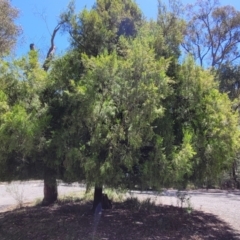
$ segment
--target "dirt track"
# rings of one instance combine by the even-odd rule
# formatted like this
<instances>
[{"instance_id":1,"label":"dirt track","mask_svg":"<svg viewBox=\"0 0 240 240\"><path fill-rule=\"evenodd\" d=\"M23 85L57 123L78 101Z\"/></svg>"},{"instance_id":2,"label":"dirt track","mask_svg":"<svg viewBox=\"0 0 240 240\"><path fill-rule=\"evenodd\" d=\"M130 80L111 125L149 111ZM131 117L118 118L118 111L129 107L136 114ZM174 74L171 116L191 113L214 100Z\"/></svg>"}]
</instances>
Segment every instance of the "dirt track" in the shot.
<instances>
[{"instance_id":1,"label":"dirt track","mask_svg":"<svg viewBox=\"0 0 240 240\"><path fill-rule=\"evenodd\" d=\"M187 193L190 197L190 206L194 209L214 214L224 221L228 223L231 227L240 233L240 191L232 191L232 192L217 190L195 190L193 191L188 191ZM18 204L17 198L21 198L24 203L34 202L37 199L43 199L43 181L29 181L27 182L14 182L10 184L0 183L0 212L6 211L11 208ZM180 201L176 196L177 190L167 190L162 193L158 195L153 192L139 192L135 191L131 194L140 198L150 198L154 201L159 204L164 204L176 206L180 206ZM60 183L58 187L58 191L60 196L67 195L74 192L74 193L81 192L85 190L84 186L76 183L71 185Z\"/></svg>"}]
</instances>

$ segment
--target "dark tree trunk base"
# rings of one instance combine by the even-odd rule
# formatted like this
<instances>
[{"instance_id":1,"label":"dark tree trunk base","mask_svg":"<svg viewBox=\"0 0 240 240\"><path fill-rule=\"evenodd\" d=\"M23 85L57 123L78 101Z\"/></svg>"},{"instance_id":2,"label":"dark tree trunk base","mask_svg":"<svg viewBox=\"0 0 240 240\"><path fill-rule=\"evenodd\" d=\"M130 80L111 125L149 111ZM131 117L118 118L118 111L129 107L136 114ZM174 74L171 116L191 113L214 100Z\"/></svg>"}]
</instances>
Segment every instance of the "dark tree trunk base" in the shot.
<instances>
[{"instance_id":1,"label":"dark tree trunk base","mask_svg":"<svg viewBox=\"0 0 240 240\"><path fill-rule=\"evenodd\" d=\"M55 171L49 168L45 167L44 172L44 198L42 202L42 205L46 206L51 204L55 202L57 200L58 194L57 187L57 183Z\"/></svg>"},{"instance_id":2,"label":"dark tree trunk base","mask_svg":"<svg viewBox=\"0 0 240 240\"><path fill-rule=\"evenodd\" d=\"M94 198L92 210L94 212L95 212L97 208L98 210L105 209L110 209L112 208L112 204L111 199L110 201L107 195L102 193L103 189L102 187L97 187L95 186L94 194Z\"/></svg>"},{"instance_id":3,"label":"dark tree trunk base","mask_svg":"<svg viewBox=\"0 0 240 240\"><path fill-rule=\"evenodd\" d=\"M99 204L101 203L102 199L102 192L103 188L101 187L96 187L95 185L94 194L94 198L92 210L94 213L96 209Z\"/></svg>"}]
</instances>

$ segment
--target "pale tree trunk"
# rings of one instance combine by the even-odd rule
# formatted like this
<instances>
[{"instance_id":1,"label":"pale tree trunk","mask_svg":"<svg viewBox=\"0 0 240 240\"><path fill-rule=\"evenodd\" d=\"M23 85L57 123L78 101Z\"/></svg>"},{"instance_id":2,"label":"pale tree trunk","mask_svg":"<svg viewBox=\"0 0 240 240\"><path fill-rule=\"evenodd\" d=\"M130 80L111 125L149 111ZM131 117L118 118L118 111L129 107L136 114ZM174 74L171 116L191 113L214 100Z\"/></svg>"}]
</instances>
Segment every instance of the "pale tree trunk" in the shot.
<instances>
[{"instance_id":1,"label":"pale tree trunk","mask_svg":"<svg viewBox=\"0 0 240 240\"><path fill-rule=\"evenodd\" d=\"M57 186L56 171L46 166L44 166L44 198L42 202L43 205L48 205L54 203L57 199L58 195ZM46 59L43 65L43 69L47 72L49 68L49 66L51 59L53 56L55 47L54 45L54 41L56 34L62 25L64 23L62 22L55 27L51 36L51 45L48 51ZM30 50L34 50L34 44L31 44L30 46Z\"/></svg>"}]
</instances>

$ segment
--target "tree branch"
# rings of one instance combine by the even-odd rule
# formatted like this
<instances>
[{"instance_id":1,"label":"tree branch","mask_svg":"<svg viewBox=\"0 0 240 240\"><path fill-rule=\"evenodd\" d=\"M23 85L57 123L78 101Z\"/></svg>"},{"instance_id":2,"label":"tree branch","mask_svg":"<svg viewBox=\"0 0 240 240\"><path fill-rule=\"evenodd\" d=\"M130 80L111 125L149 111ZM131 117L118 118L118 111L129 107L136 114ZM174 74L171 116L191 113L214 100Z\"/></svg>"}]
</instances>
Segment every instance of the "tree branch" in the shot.
<instances>
[{"instance_id":1,"label":"tree branch","mask_svg":"<svg viewBox=\"0 0 240 240\"><path fill-rule=\"evenodd\" d=\"M50 55L52 50L54 49L54 41L56 34L60 28L62 24L63 23L59 23L55 28L53 31L51 38L51 45L48 51L46 59L47 57L48 59Z\"/></svg>"},{"instance_id":2,"label":"tree branch","mask_svg":"<svg viewBox=\"0 0 240 240\"><path fill-rule=\"evenodd\" d=\"M55 45L54 46L54 41L56 34L61 27L64 22L60 22L54 29L52 34L51 37L51 45L48 51L46 58L44 62L43 67L45 71L48 71L49 67L49 64L52 52L53 52Z\"/></svg>"}]
</instances>

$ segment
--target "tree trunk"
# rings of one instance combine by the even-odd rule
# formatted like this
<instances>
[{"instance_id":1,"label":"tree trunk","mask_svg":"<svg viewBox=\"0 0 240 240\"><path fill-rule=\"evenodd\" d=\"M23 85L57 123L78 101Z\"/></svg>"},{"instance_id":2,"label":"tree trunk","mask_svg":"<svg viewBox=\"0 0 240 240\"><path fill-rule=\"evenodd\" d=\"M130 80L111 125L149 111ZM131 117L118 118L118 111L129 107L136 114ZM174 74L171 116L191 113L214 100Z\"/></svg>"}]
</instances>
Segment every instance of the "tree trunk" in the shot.
<instances>
[{"instance_id":1,"label":"tree trunk","mask_svg":"<svg viewBox=\"0 0 240 240\"><path fill-rule=\"evenodd\" d=\"M44 168L44 198L42 202L43 205L49 205L53 203L57 200L58 194L57 187L56 172L52 169L46 166ZM55 28L51 36L51 45L48 51L46 59L43 65L43 69L47 72L48 71L51 58L53 56L55 47L54 45L54 41L56 34L62 25L64 23L59 23ZM33 48L34 50L34 44L32 44ZM30 44L30 48L32 51L32 48Z\"/></svg>"},{"instance_id":2,"label":"tree trunk","mask_svg":"<svg viewBox=\"0 0 240 240\"><path fill-rule=\"evenodd\" d=\"M95 212L96 209L100 202L101 203L102 201L102 190L103 190L102 186L100 187L95 185L94 194L94 198L92 210Z\"/></svg>"},{"instance_id":3,"label":"tree trunk","mask_svg":"<svg viewBox=\"0 0 240 240\"><path fill-rule=\"evenodd\" d=\"M56 173L54 170L47 167L45 167L44 170L44 198L42 202L42 204L46 206L51 204L55 202L57 199L58 195L57 186Z\"/></svg>"},{"instance_id":4,"label":"tree trunk","mask_svg":"<svg viewBox=\"0 0 240 240\"><path fill-rule=\"evenodd\" d=\"M86 189L85 194L89 193L91 189L92 185L91 187L91 183L90 185L87 181L86 185Z\"/></svg>"},{"instance_id":5,"label":"tree trunk","mask_svg":"<svg viewBox=\"0 0 240 240\"><path fill-rule=\"evenodd\" d=\"M235 159L232 165L232 173L233 179L236 183L237 182L236 169L236 161Z\"/></svg>"}]
</instances>

